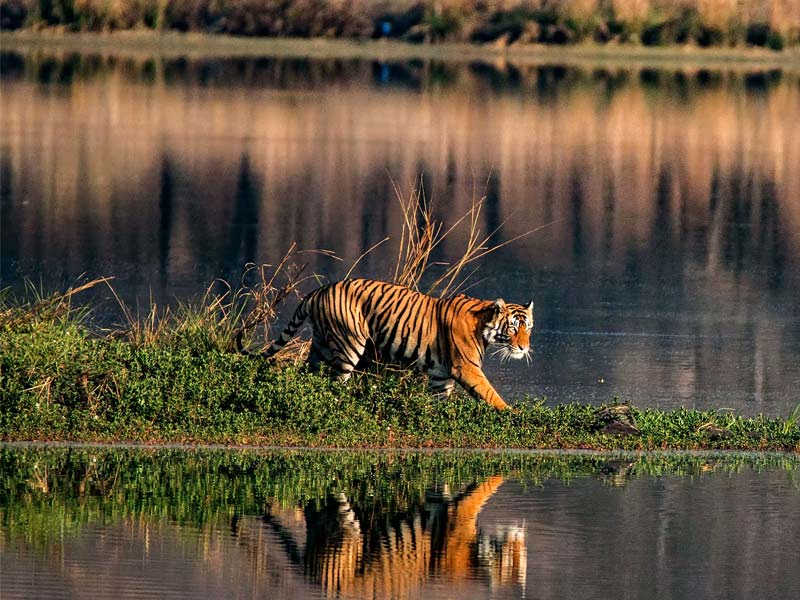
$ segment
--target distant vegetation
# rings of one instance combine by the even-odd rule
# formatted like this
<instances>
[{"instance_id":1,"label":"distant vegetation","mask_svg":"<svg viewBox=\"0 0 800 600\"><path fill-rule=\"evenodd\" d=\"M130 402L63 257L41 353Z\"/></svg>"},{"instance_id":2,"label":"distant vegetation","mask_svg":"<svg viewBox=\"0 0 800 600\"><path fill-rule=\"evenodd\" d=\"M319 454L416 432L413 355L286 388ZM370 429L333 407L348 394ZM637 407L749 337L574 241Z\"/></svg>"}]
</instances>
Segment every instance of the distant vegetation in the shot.
<instances>
[{"instance_id":1,"label":"distant vegetation","mask_svg":"<svg viewBox=\"0 0 800 600\"><path fill-rule=\"evenodd\" d=\"M678 44L704 47L735 46L757 46L780 50L787 46L800 44L800 2L793 0L365 0L0 0L0 23L3 29L59 27L71 31L102 31L140 29L190 31L248 36L367 39L392 38L415 42L469 42L501 45L522 44L624 43L658 46Z\"/></svg>"}]
</instances>

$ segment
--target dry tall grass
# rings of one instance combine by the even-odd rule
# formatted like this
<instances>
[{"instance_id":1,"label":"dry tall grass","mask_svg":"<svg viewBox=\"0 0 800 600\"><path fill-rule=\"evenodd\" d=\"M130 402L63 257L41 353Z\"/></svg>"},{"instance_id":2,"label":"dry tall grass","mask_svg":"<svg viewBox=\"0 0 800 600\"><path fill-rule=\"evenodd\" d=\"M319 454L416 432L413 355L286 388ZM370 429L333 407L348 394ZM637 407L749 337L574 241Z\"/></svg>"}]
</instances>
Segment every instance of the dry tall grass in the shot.
<instances>
[{"instance_id":1,"label":"dry tall grass","mask_svg":"<svg viewBox=\"0 0 800 600\"><path fill-rule=\"evenodd\" d=\"M432 204L426 198L424 189L421 184L406 195L395 185L395 189L402 216L402 226L392 282L435 296L448 297L461 291L478 268L472 265L482 258L537 231L546 225L534 228L502 241L493 242L508 219L490 231L483 231L481 227L482 217L486 195L479 197L474 189L471 203L464 214L456 215L449 224L435 218ZM459 257L451 261L434 260L437 251L451 236L455 237L460 235L464 246L453 255ZM429 277L434 268L437 273Z\"/></svg>"},{"instance_id":2,"label":"dry tall grass","mask_svg":"<svg viewBox=\"0 0 800 600\"><path fill-rule=\"evenodd\" d=\"M32 283L28 282L25 297L15 302L10 297L10 289L6 288L0 291L0 327L14 328L33 324L38 321L55 321L68 317L80 320L89 315L89 308L73 305L73 297L96 286L109 282L111 278L102 277L90 280L68 288L65 292L49 293L42 289L36 288ZM16 310L20 306L24 310Z\"/></svg>"}]
</instances>

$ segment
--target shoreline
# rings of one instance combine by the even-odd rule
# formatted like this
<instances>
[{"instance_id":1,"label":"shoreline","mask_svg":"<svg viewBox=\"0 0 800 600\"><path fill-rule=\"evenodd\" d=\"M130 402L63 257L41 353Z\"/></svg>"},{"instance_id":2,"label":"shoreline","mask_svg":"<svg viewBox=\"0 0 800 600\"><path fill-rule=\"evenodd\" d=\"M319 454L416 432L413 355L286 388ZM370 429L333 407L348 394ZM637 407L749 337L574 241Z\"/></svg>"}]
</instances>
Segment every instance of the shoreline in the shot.
<instances>
[{"instance_id":1,"label":"shoreline","mask_svg":"<svg viewBox=\"0 0 800 600\"><path fill-rule=\"evenodd\" d=\"M580 66L637 66L711 68L771 68L800 71L800 49L794 48L778 52L756 48L700 48L693 46L650 47L646 46L581 44L566 46L533 44L504 46L461 43L415 44L407 42L383 40L354 41L337 39L271 38L253 38L216 34L167 32L163 33L136 30L107 33L76 33L48 30L37 31L21 30L16 32L0 31L0 50L25 52L54 51L85 53L101 53L129 57L155 56L163 58L247 58L268 57L292 59L341 59L390 61L432 60L446 62L508 62L517 65L565 64Z\"/></svg>"}]
</instances>

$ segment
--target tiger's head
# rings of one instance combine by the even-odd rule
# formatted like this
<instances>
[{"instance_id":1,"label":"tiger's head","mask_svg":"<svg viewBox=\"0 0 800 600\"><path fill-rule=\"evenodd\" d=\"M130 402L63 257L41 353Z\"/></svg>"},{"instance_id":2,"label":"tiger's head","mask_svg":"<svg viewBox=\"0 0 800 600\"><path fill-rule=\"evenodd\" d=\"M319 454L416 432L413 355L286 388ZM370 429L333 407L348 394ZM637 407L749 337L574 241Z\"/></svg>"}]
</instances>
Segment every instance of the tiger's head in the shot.
<instances>
[{"instance_id":1,"label":"tiger's head","mask_svg":"<svg viewBox=\"0 0 800 600\"><path fill-rule=\"evenodd\" d=\"M518 359L525 358L530 359L530 334L534 323L533 312L533 301L527 306L516 304L508 304L502 299L497 299L494 303L492 317L484 327L482 333L486 343L500 345L495 353L504 361L510 358Z\"/></svg>"}]
</instances>

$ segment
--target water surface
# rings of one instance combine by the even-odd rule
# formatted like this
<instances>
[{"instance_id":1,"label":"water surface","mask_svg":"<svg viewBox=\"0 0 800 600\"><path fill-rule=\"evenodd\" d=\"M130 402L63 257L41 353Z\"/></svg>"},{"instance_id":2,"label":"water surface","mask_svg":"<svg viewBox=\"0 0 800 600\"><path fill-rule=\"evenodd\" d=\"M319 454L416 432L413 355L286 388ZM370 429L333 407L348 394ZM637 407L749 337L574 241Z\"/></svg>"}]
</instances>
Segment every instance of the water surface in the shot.
<instances>
[{"instance_id":1,"label":"water surface","mask_svg":"<svg viewBox=\"0 0 800 600\"><path fill-rule=\"evenodd\" d=\"M800 586L799 460L791 455L522 453L450 452L357 452L146 448L2 446L0 450L0 594L4 598L198 598L621 598L794 598Z\"/></svg>"},{"instance_id":2,"label":"water surface","mask_svg":"<svg viewBox=\"0 0 800 600\"><path fill-rule=\"evenodd\" d=\"M0 203L2 284L20 288L25 277L50 289L65 287L81 276L114 275L116 291L130 304L166 303L200 294L218 276L237 283L246 262L276 263L293 241L301 248L335 250L342 262L306 255L313 269L333 279L343 276L352 260L389 235L393 240L361 261L356 274L384 278L391 272L401 223L395 185L405 194L421 182L439 217L450 223L463 214L474 197L487 196L479 225L502 241L544 225L543 229L484 260L469 294L537 304L534 365L488 363L487 371L504 397L547 396L549 402L627 400L649 407L730 408L745 414L787 415L800 401L800 136L800 86L797 71L624 68L409 61L266 59L154 59L30 51L2 53L2 94L0 101ZM456 235L440 248L440 259L459 257L465 236Z\"/></svg>"}]
</instances>

